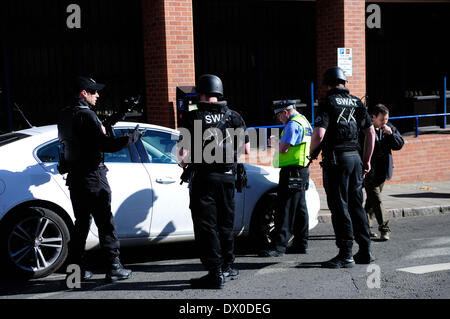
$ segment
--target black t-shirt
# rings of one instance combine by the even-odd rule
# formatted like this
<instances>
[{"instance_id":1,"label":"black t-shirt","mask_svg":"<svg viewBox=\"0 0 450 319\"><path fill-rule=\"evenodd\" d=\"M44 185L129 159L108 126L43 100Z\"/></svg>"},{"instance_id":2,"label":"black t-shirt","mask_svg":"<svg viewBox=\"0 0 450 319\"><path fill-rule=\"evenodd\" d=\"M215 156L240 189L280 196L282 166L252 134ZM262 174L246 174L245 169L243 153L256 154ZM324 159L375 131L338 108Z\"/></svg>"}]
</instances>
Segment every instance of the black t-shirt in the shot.
<instances>
[{"instance_id":1,"label":"black t-shirt","mask_svg":"<svg viewBox=\"0 0 450 319\"><path fill-rule=\"evenodd\" d=\"M318 113L315 119L315 127L321 127L327 130L324 138L323 153L327 153L333 150L340 151L356 151L360 150L358 135L360 130L368 128L372 125L372 120L366 108L360 99L350 94L348 89L343 87L338 87L328 91L326 97L320 101L318 108Z\"/></svg>"},{"instance_id":2,"label":"black t-shirt","mask_svg":"<svg viewBox=\"0 0 450 319\"><path fill-rule=\"evenodd\" d=\"M182 127L189 131L190 135L190 142L185 141L185 136L182 137L183 142L182 146L188 150L191 163L203 165L207 165L208 169L221 171L233 168L244 148L244 144L249 142L249 138L246 132L246 127L245 122L239 113L228 108L226 100L219 102L199 102L196 110L186 113L183 117ZM219 147L223 153L223 157L218 155L217 150ZM201 126L201 136L199 135L200 131Z\"/></svg>"}]
</instances>

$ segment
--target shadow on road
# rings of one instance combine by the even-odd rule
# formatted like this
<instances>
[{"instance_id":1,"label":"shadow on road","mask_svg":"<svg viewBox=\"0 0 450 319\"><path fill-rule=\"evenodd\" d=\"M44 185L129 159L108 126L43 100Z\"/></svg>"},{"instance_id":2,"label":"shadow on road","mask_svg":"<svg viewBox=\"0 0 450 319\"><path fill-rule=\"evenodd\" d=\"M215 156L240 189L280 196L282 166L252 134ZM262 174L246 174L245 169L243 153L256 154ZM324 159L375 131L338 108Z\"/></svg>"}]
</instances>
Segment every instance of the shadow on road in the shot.
<instances>
[{"instance_id":1,"label":"shadow on road","mask_svg":"<svg viewBox=\"0 0 450 319\"><path fill-rule=\"evenodd\" d=\"M87 269L94 272L94 279L82 282L81 287L73 290L67 287L65 275L66 264L57 272L46 278L28 280L12 279L0 279L0 296L7 296L12 297L19 295L23 298L29 298L39 297L46 294L71 292L119 290L129 291L140 290L181 291L190 288L189 279L199 277L207 273L200 262L194 242L183 243L159 244L155 246L146 246L121 249L121 260L124 265L135 273L144 273L148 274L149 281L133 281L133 279L112 284L106 283L104 279L106 269L103 256L100 250L86 252ZM189 274L186 280L152 281L151 273L167 273L185 272ZM260 269L275 264L275 262L261 262L259 258L255 258L255 262L237 262L233 265L240 270ZM255 254L251 246L241 243L235 250L237 255Z\"/></svg>"},{"instance_id":2,"label":"shadow on road","mask_svg":"<svg viewBox=\"0 0 450 319\"><path fill-rule=\"evenodd\" d=\"M311 236L312 235L308 236L308 240L314 240L312 241L317 240L336 240L335 235L317 235Z\"/></svg>"},{"instance_id":3,"label":"shadow on road","mask_svg":"<svg viewBox=\"0 0 450 319\"><path fill-rule=\"evenodd\" d=\"M299 264L294 268L303 268L301 269L310 268L322 268L322 263L324 262L309 262L305 263L301 263Z\"/></svg>"},{"instance_id":4,"label":"shadow on road","mask_svg":"<svg viewBox=\"0 0 450 319\"><path fill-rule=\"evenodd\" d=\"M80 283L82 288L73 290L67 288L65 277L66 264L57 272L50 276L45 278L29 280L22 280L11 278L0 278L0 296L7 296L12 297L19 295L33 298L45 294L71 292L109 290L163 290L170 291L190 289L189 279L201 276L207 272L200 262L195 242L168 243L137 247L121 247L121 262L135 273L144 273L148 274L149 281L125 281L114 284L107 284L104 279L106 266L101 250L88 251L86 254L87 268L93 271L94 279ZM276 264L276 262L269 262L258 257L253 243L245 238L237 238L235 242L235 254L237 258L234 266L240 270L258 270ZM152 281L152 273L158 274L186 272L190 276L185 280ZM309 241L335 240L335 236L327 234L309 235ZM321 268L321 262L315 263L301 263L296 268ZM239 257L256 257L248 262L239 262Z\"/></svg>"},{"instance_id":5,"label":"shadow on road","mask_svg":"<svg viewBox=\"0 0 450 319\"><path fill-rule=\"evenodd\" d=\"M423 193L419 193L401 194L392 194L388 196L399 198L444 198L450 198L450 194L448 193L425 192L424 192Z\"/></svg>"}]
</instances>

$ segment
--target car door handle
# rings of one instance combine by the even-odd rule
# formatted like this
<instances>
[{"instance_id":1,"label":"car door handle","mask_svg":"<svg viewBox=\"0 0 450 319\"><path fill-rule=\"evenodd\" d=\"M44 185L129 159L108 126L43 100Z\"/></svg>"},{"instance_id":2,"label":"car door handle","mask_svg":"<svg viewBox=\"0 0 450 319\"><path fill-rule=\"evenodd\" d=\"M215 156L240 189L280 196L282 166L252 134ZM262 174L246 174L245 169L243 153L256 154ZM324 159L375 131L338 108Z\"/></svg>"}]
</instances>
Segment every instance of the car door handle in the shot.
<instances>
[{"instance_id":1,"label":"car door handle","mask_svg":"<svg viewBox=\"0 0 450 319\"><path fill-rule=\"evenodd\" d=\"M166 178L156 178L156 182L162 184L171 184L176 182L177 181L169 177L164 177Z\"/></svg>"}]
</instances>

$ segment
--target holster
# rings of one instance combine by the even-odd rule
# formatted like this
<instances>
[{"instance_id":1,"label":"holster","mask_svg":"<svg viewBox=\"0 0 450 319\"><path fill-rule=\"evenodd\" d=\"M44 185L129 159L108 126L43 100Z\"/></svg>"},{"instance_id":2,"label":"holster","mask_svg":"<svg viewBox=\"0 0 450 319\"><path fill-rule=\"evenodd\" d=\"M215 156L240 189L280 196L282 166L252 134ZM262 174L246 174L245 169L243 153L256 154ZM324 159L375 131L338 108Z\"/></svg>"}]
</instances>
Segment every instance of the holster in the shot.
<instances>
[{"instance_id":1,"label":"holster","mask_svg":"<svg viewBox=\"0 0 450 319\"><path fill-rule=\"evenodd\" d=\"M180 185L182 185L185 181L185 183L189 183L190 181L193 169L193 165L189 164L187 166L183 168L183 172L181 176L180 177L181 181Z\"/></svg>"},{"instance_id":2,"label":"holster","mask_svg":"<svg viewBox=\"0 0 450 319\"><path fill-rule=\"evenodd\" d=\"M65 153L59 153L59 159L57 167L57 169L61 175L68 173L68 165L65 159L64 154Z\"/></svg>"},{"instance_id":3,"label":"holster","mask_svg":"<svg viewBox=\"0 0 450 319\"><path fill-rule=\"evenodd\" d=\"M242 191L247 185L248 180L245 167L244 164L240 163L238 163L236 167L237 177L235 184L235 185L237 192L241 193Z\"/></svg>"},{"instance_id":4,"label":"holster","mask_svg":"<svg viewBox=\"0 0 450 319\"><path fill-rule=\"evenodd\" d=\"M308 181L304 182L302 178L296 177L291 177L288 179L288 183L287 185L288 189L301 189L308 190L309 186L309 182Z\"/></svg>"},{"instance_id":5,"label":"holster","mask_svg":"<svg viewBox=\"0 0 450 319\"><path fill-rule=\"evenodd\" d=\"M330 151L332 152L325 154L327 155L323 155L323 161L319 163L322 168L332 168L337 166L338 164L335 151Z\"/></svg>"},{"instance_id":6,"label":"holster","mask_svg":"<svg viewBox=\"0 0 450 319\"><path fill-rule=\"evenodd\" d=\"M300 190L302 189L307 190L309 187L309 179L306 178L305 174L302 174L299 170L299 168L295 168L291 169L292 168L285 169L287 168L282 168L283 171L280 174L280 179L279 186L285 189L294 190ZM303 168L306 169L308 168Z\"/></svg>"}]
</instances>

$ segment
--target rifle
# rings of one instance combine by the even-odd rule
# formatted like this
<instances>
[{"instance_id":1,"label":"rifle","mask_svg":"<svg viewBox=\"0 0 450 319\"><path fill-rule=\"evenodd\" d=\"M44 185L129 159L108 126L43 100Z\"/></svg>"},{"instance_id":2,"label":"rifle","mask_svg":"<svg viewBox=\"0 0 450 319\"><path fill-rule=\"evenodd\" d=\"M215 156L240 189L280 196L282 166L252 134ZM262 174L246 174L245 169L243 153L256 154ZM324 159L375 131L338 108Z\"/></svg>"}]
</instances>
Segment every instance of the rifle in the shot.
<instances>
[{"instance_id":1,"label":"rifle","mask_svg":"<svg viewBox=\"0 0 450 319\"><path fill-rule=\"evenodd\" d=\"M103 126L105 127L107 132L109 136L114 136L114 133L112 128L116 123L125 119L127 115L127 113L129 113L136 109L137 107L140 103L141 96L139 95L135 97L126 98L123 103L122 107L120 108L118 112L115 112L107 116L102 122Z\"/></svg>"}]
</instances>

